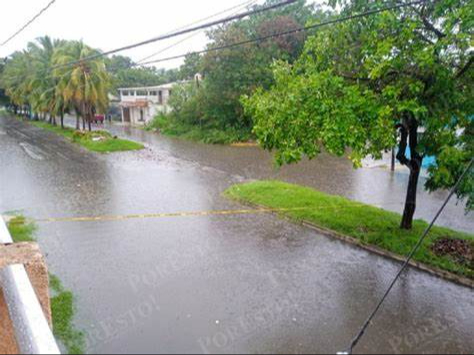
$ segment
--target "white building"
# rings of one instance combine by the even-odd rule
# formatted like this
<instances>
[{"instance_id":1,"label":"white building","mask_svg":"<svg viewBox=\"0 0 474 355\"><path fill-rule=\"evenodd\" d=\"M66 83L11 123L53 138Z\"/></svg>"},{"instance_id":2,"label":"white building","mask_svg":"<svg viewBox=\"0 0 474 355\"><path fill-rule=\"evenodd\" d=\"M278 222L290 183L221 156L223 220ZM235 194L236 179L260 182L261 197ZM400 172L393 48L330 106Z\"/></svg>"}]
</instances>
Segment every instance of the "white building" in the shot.
<instances>
[{"instance_id":1,"label":"white building","mask_svg":"<svg viewBox=\"0 0 474 355\"><path fill-rule=\"evenodd\" d=\"M163 112L164 113L168 112L170 109L168 105L169 98L172 94L173 87L179 83L170 83L159 86L146 87L128 88L123 88L119 89L120 95L120 105L122 113L122 122L139 125L148 123L159 113Z\"/></svg>"}]
</instances>

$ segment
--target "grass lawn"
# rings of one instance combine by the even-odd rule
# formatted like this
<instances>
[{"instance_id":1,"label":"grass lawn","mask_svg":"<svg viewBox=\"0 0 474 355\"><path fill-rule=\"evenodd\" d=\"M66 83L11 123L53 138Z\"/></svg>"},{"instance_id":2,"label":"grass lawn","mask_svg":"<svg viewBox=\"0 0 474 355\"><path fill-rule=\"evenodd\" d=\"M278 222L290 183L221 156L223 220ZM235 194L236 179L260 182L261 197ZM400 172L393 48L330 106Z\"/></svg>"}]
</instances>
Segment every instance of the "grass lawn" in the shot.
<instances>
[{"instance_id":1,"label":"grass lawn","mask_svg":"<svg viewBox=\"0 0 474 355\"><path fill-rule=\"evenodd\" d=\"M203 126L184 123L165 116L158 116L146 126L144 130L151 131L157 131L164 135L209 144L231 144L241 142L246 142L250 140L251 135L249 130L231 128L223 129L215 126L203 125Z\"/></svg>"},{"instance_id":2,"label":"grass lawn","mask_svg":"<svg viewBox=\"0 0 474 355\"><path fill-rule=\"evenodd\" d=\"M69 291L65 290L60 280L55 276L50 274L51 307L53 322L53 329L55 337L65 346L69 354L83 354L85 351L85 335L81 332L75 329L73 322L75 312L74 307L74 295ZM31 242L35 241L34 234L36 228L34 224L27 222L23 216L17 216L8 223L8 228L12 236L13 242Z\"/></svg>"},{"instance_id":3,"label":"grass lawn","mask_svg":"<svg viewBox=\"0 0 474 355\"><path fill-rule=\"evenodd\" d=\"M306 221L316 225L359 240L364 244L373 245L405 257L414 246L428 225L425 221L416 220L412 231L400 230L401 215L368 205L352 201L342 197L325 194L310 188L274 181L263 181L233 186L224 193L228 197L246 203L277 209L299 209L280 213L297 221ZM472 251L474 247L474 235L460 232L440 227L434 227L429 236L414 257L416 261L473 279L474 275L474 268L472 260ZM447 254L443 255L434 252L432 248L436 243L446 239L462 240L470 252L467 258Z\"/></svg>"},{"instance_id":4,"label":"grass lawn","mask_svg":"<svg viewBox=\"0 0 474 355\"><path fill-rule=\"evenodd\" d=\"M27 121L31 124L37 127L53 132L66 138L82 146L91 151L101 153L108 153L140 150L144 148L143 144L123 139L115 138L109 133L105 131L82 132L69 128L61 129L61 126L54 126L46 122L36 121Z\"/></svg>"}]
</instances>

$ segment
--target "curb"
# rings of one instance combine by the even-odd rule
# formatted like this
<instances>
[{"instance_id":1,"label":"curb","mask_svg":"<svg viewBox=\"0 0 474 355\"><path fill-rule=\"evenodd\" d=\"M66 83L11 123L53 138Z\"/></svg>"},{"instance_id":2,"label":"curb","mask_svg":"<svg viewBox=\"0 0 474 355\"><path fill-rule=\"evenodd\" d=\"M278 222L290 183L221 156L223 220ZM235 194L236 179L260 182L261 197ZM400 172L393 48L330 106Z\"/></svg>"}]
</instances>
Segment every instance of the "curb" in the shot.
<instances>
[{"instance_id":1,"label":"curb","mask_svg":"<svg viewBox=\"0 0 474 355\"><path fill-rule=\"evenodd\" d=\"M285 219L291 222L308 228L316 231L322 235L340 240L368 251L391 260L404 263L407 258L400 255L383 249L376 246L365 244L353 237L347 236L304 220L298 220L289 216L288 216L281 212L269 212L272 214ZM459 285L473 289L474 289L474 280L435 267L429 266L423 263L411 260L409 263L410 266L416 269L445 280L450 281ZM268 208L266 207L226 195L233 200L245 205L256 208Z\"/></svg>"},{"instance_id":2,"label":"curb","mask_svg":"<svg viewBox=\"0 0 474 355\"><path fill-rule=\"evenodd\" d=\"M364 244L358 239L340 234L336 232L323 228L306 221L297 222L297 223L314 230L326 236L335 238L356 246L368 251L392 260L404 263L407 258L402 256L375 246ZM434 267L429 266L423 263L411 260L408 265L422 271L432 275L472 289L474 288L474 280ZM294 220L285 216L287 218L294 222Z\"/></svg>"}]
</instances>

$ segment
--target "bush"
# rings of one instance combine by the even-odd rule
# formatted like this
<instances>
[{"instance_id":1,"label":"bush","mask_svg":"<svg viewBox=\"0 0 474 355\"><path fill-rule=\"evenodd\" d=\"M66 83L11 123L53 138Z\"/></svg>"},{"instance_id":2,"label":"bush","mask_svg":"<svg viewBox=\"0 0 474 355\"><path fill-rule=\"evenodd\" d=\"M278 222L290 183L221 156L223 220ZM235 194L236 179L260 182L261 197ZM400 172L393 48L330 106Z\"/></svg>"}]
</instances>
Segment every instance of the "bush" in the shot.
<instances>
[{"instance_id":1,"label":"bush","mask_svg":"<svg viewBox=\"0 0 474 355\"><path fill-rule=\"evenodd\" d=\"M113 138L111 134L109 132L103 131L94 131L90 132L84 131L74 131L72 138L74 142L87 141L92 141L97 138L100 138L100 140L108 140Z\"/></svg>"},{"instance_id":2,"label":"bush","mask_svg":"<svg viewBox=\"0 0 474 355\"><path fill-rule=\"evenodd\" d=\"M202 125L196 125L180 121L177 120L174 115L168 115L160 114L145 127L146 130L159 132L165 135L184 138L209 144L228 144L250 140L252 136L249 129L238 129L231 127L220 127L217 125L206 124Z\"/></svg>"}]
</instances>

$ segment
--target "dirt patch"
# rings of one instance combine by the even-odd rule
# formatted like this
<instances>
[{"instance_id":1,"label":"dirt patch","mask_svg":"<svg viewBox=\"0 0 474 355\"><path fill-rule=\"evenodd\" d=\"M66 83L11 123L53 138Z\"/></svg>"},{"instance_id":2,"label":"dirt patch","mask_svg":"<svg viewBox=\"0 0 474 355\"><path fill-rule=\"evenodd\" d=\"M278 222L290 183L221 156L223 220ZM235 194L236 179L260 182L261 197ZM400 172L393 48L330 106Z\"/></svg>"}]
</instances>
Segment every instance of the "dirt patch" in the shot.
<instances>
[{"instance_id":1,"label":"dirt patch","mask_svg":"<svg viewBox=\"0 0 474 355\"><path fill-rule=\"evenodd\" d=\"M452 257L456 262L466 265L472 269L474 266L474 249L473 247L474 241L455 239L446 238L437 240L432 247L434 253L439 256L444 256L448 255Z\"/></svg>"}]
</instances>

